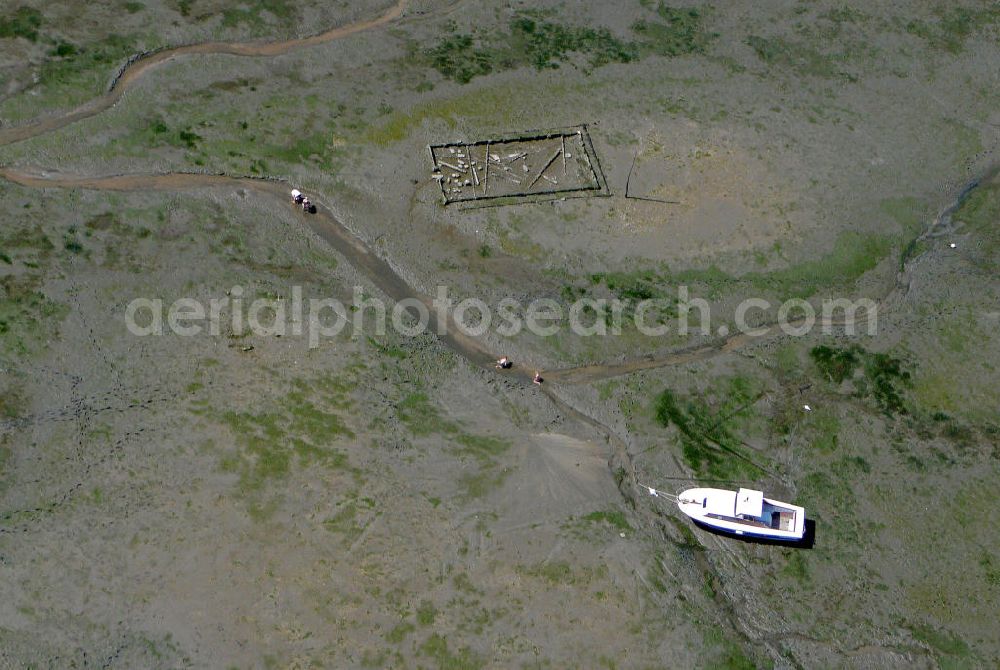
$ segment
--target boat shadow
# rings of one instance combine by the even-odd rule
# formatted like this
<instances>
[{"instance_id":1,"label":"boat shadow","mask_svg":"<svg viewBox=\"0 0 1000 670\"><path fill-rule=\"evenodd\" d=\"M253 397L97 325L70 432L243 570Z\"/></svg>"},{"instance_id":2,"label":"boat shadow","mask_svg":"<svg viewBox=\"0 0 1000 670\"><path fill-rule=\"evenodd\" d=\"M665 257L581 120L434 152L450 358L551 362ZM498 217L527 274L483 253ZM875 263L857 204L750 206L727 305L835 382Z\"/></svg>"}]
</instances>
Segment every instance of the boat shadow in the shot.
<instances>
[{"instance_id":1,"label":"boat shadow","mask_svg":"<svg viewBox=\"0 0 1000 670\"><path fill-rule=\"evenodd\" d=\"M814 549L816 533L816 522L811 519L806 519L804 537L800 540L787 540L739 535L709 526L695 519L694 523L701 529L711 534L751 544L781 546L800 549Z\"/></svg>"}]
</instances>

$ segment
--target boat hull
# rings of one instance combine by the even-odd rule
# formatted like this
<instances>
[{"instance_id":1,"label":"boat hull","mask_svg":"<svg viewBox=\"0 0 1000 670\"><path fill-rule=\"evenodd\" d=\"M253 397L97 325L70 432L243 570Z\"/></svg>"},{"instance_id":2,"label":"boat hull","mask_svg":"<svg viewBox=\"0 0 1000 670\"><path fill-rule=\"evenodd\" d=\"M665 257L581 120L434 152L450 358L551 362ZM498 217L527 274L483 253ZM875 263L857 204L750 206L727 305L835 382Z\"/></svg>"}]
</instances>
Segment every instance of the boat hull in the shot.
<instances>
[{"instance_id":1,"label":"boat hull","mask_svg":"<svg viewBox=\"0 0 1000 670\"><path fill-rule=\"evenodd\" d=\"M795 542L802 540L805 534L806 523L804 508L777 500L761 498L761 516L736 515L737 493L720 489L698 488L685 491L678 496L678 505L681 511L705 528L735 536L751 538Z\"/></svg>"},{"instance_id":2,"label":"boat hull","mask_svg":"<svg viewBox=\"0 0 1000 670\"><path fill-rule=\"evenodd\" d=\"M796 544L805 541L805 536L792 535L782 534L778 535L771 533L757 533L742 531L736 531L705 523L700 520L691 518L695 525L708 532L722 536L755 541L766 541L767 543L782 544Z\"/></svg>"}]
</instances>

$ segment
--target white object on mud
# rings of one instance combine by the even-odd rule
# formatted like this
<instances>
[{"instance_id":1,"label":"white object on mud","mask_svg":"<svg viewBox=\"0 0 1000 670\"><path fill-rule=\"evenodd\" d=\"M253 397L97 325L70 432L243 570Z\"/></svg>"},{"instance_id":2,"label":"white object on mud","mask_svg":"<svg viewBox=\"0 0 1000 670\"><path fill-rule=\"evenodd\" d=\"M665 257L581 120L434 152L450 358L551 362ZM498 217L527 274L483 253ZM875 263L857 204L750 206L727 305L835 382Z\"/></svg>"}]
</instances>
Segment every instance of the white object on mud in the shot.
<instances>
[{"instance_id":1,"label":"white object on mud","mask_svg":"<svg viewBox=\"0 0 1000 670\"><path fill-rule=\"evenodd\" d=\"M301 192L297 189L292 189L291 192L291 197L294 199L298 198L301 194Z\"/></svg>"},{"instance_id":2,"label":"white object on mud","mask_svg":"<svg viewBox=\"0 0 1000 670\"><path fill-rule=\"evenodd\" d=\"M683 491L677 498L678 508L700 525L735 535L781 540L798 541L804 537L806 516L804 508L788 503L766 498L761 491L742 488L737 492L711 488L694 488Z\"/></svg>"}]
</instances>

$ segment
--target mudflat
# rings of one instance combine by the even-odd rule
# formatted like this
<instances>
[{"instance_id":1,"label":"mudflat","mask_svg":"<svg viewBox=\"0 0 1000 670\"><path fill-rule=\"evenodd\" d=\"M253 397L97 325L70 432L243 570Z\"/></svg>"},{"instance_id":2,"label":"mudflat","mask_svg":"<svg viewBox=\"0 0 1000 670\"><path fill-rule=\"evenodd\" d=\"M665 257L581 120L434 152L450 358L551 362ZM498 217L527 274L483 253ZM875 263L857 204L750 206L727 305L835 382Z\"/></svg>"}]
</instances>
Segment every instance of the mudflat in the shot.
<instances>
[{"instance_id":1,"label":"mudflat","mask_svg":"<svg viewBox=\"0 0 1000 670\"><path fill-rule=\"evenodd\" d=\"M341 2L146 0L90 5L26 0L0 9L0 667L307 668L995 667L1000 661L995 625L1000 594L1000 531L991 518L1000 500L1000 176L1000 11L986 3L917 3L896 7L824 2L718 5L650 1L511 4L432 0ZM809 541L793 545L743 541L694 526L668 498L647 495L703 486L758 489L806 508ZM310 197L314 212L292 201L293 187Z\"/></svg>"}]
</instances>

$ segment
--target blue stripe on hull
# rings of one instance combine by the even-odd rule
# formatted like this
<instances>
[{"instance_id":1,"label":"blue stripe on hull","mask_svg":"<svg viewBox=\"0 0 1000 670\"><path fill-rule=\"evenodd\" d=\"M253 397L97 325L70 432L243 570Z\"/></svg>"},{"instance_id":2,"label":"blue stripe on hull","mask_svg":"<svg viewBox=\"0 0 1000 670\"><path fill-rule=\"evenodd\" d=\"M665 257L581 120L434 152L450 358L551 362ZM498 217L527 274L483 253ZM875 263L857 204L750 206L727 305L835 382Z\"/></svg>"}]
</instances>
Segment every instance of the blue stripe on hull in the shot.
<instances>
[{"instance_id":1,"label":"blue stripe on hull","mask_svg":"<svg viewBox=\"0 0 1000 670\"><path fill-rule=\"evenodd\" d=\"M697 519L692 518L695 524L705 529L735 537L748 537L773 540L789 542L796 542L801 541L801 537L781 535L776 535L765 532L759 532L750 530L739 532L728 528L716 526Z\"/></svg>"}]
</instances>

